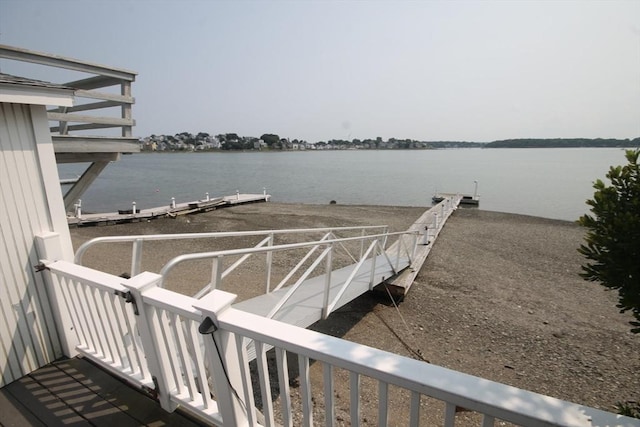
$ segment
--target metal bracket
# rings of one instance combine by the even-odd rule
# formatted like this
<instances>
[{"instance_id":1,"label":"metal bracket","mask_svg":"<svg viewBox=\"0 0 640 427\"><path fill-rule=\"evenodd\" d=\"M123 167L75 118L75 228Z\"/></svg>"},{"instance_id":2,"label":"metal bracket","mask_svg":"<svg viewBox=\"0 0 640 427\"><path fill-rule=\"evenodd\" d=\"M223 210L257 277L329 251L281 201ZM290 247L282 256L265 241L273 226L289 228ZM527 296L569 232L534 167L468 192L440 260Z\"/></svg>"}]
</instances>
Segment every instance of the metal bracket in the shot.
<instances>
[{"instance_id":1,"label":"metal bracket","mask_svg":"<svg viewBox=\"0 0 640 427\"><path fill-rule=\"evenodd\" d=\"M44 263L40 262L40 263L34 266L35 272L41 272L45 270L50 270Z\"/></svg>"},{"instance_id":2,"label":"metal bracket","mask_svg":"<svg viewBox=\"0 0 640 427\"><path fill-rule=\"evenodd\" d=\"M141 387L143 391L147 394L153 399L157 401L158 399L159 401L159 395L158 390L159 388L157 378L158 377L152 376L152 380L154 385L153 389L144 385Z\"/></svg>"},{"instance_id":3,"label":"metal bracket","mask_svg":"<svg viewBox=\"0 0 640 427\"><path fill-rule=\"evenodd\" d=\"M139 315L139 311L135 299L131 293L130 291L124 292L126 291L121 291L115 290L114 293L119 296L123 298L124 298L126 303L131 303L133 306L133 310L135 315Z\"/></svg>"}]
</instances>

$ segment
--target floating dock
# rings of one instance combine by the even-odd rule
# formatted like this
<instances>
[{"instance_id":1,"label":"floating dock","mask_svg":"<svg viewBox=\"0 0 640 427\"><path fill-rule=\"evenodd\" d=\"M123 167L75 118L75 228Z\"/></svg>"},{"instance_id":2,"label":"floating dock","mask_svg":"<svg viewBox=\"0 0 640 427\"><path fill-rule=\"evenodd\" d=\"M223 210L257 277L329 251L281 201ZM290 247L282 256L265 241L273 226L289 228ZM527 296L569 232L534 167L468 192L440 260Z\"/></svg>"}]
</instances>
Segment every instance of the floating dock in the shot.
<instances>
[{"instance_id":1,"label":"floating dock","mask_svg":"<svg viewBox=\"0 0 640 427\"><path fill-rule=\"evenodd\" d=\"M479 196L475 195L465 195L460 195L460 200L459 204L464 205L475 206L479 206ZM432 204L436 204L441 202L447 198L458 196L454 193L436 193L432 198Z\"/></svg>"},{"instance_id":2,"label":"floating dock","mask_svg":"<svg viewBox=\"0 0 640 427\"><path fill-rule=\"evenodd\" d=\"M238 193L234 195L199 200L183 203L173 203L169 205L146 209L137 210L134 214L134 208L127 210L119 210L118 212L89 214L77 213L73 216L67 216L69 226L74 227L105 225L109 225L121 223L136 222L164 217L175 217L181 215L199 213L232 206L236 205L269 201L271 196L267 194L242 194Z\"/></svg>"}]
</instances>

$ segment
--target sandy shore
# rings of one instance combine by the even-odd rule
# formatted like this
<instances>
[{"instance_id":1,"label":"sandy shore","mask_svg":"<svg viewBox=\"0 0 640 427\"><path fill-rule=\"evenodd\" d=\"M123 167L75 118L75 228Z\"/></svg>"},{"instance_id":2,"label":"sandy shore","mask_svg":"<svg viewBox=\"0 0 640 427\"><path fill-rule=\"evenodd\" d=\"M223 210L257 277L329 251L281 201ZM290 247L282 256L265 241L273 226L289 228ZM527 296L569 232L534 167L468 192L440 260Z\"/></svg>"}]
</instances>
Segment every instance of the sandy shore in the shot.
<instances>
[{"instance_id":1,"label":"sandy shore","mask_svg":"<svg viewBox=\"0 0 640 427\"><path fill-rule=\"evenodd\" d=\"M638 399L640 390L640 337L629 333L630 316L618 313L615 294L598 285L585 282L578 276L582 260L576 250L583 238L583 230L574 223L471 209L459 209L449 220L409 294L397 310L384 295L366 295L332 315L330 319L315 325L314 329L350 340L551 396L611 411L617 402ZM386 224L394 231L403 231L424 212L425 207L389 207L261 203L230 208L199 215L112 226L72 229L74 247L93 237L107 235L242 230ZM156 272L167 259L180 253L227 248L252 242L183 242L155 243L146 247L142 267ZM131 251L105 246L87 253L86 264L116 274L128 271ZM198 290L211 267L203 265L179 272L180 280L171 285L188 294ZM363 410L368 423L375 423L376 385L363 383ZM337 382L338 418L348 420L348 389ZM238 284L255 279L257 264L231 284L236 291ZM407 396L391 394L396 405L404 405ZM313 370L319 373L322 367L314 365ZM437 419L427 418L427 426ZM321 402L321 389L315 400Z\"/></svg>"}]
</instances>

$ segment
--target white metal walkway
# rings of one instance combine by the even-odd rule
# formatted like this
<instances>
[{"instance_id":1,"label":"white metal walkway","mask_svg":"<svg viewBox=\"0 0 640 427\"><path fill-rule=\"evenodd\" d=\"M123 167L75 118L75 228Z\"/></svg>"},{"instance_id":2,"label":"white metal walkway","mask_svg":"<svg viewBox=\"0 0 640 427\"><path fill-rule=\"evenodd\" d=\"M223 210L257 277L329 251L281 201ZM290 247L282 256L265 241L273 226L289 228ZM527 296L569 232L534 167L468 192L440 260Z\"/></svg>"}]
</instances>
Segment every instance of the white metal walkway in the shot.
<instances>
[{"instance_id":1,"label":"white metal walkway","mask_svg":"<svg viewBox=\"0 0 640 427\"><path fill-rule=\"evenodd\" d=\"M272 318L286 323L306 328L324 317L324 308L327 301L337 301L330 311L334 311L396 274L388 264L385 255L379 255L373 260L368 258L362 265L360 271L356 271L357 263L331 272L329 292L325 294L327 278L325 274L306 280L277 311ZM240 302L234 305L235 308L255 314L268 317L292 288L288 287ZM399 272L409 266L409 258L405 256L400 259L397 271ZM348 282L352 274L355 274L348 287L343 290L343 286Z\"/></svg>"}]
</instances>

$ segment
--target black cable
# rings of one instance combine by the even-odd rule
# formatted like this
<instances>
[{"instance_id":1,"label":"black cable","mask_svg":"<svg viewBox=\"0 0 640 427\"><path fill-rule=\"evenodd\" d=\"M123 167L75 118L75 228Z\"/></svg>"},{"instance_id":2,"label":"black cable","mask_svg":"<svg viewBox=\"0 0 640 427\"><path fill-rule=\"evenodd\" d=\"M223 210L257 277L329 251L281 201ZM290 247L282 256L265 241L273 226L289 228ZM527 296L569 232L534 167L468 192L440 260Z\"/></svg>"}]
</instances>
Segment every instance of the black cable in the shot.
<instances>
[{"instance_id":1,"label":"black cable","mask_svg":"<svg viewBox=\"0 0 640 427\"><path fill-rule=\"evenodd\" d=\"M215 338L215 336L212 332L211 336L215 346L219 359L221 362L224 374L226 378L228 385L239 402L243 408L244 412L248 417L248 409L244 401L240 397L237 391L231 383L230 378L227 371L226 366L222 357L220 349Z\"/></svg>"}]
</instances>

